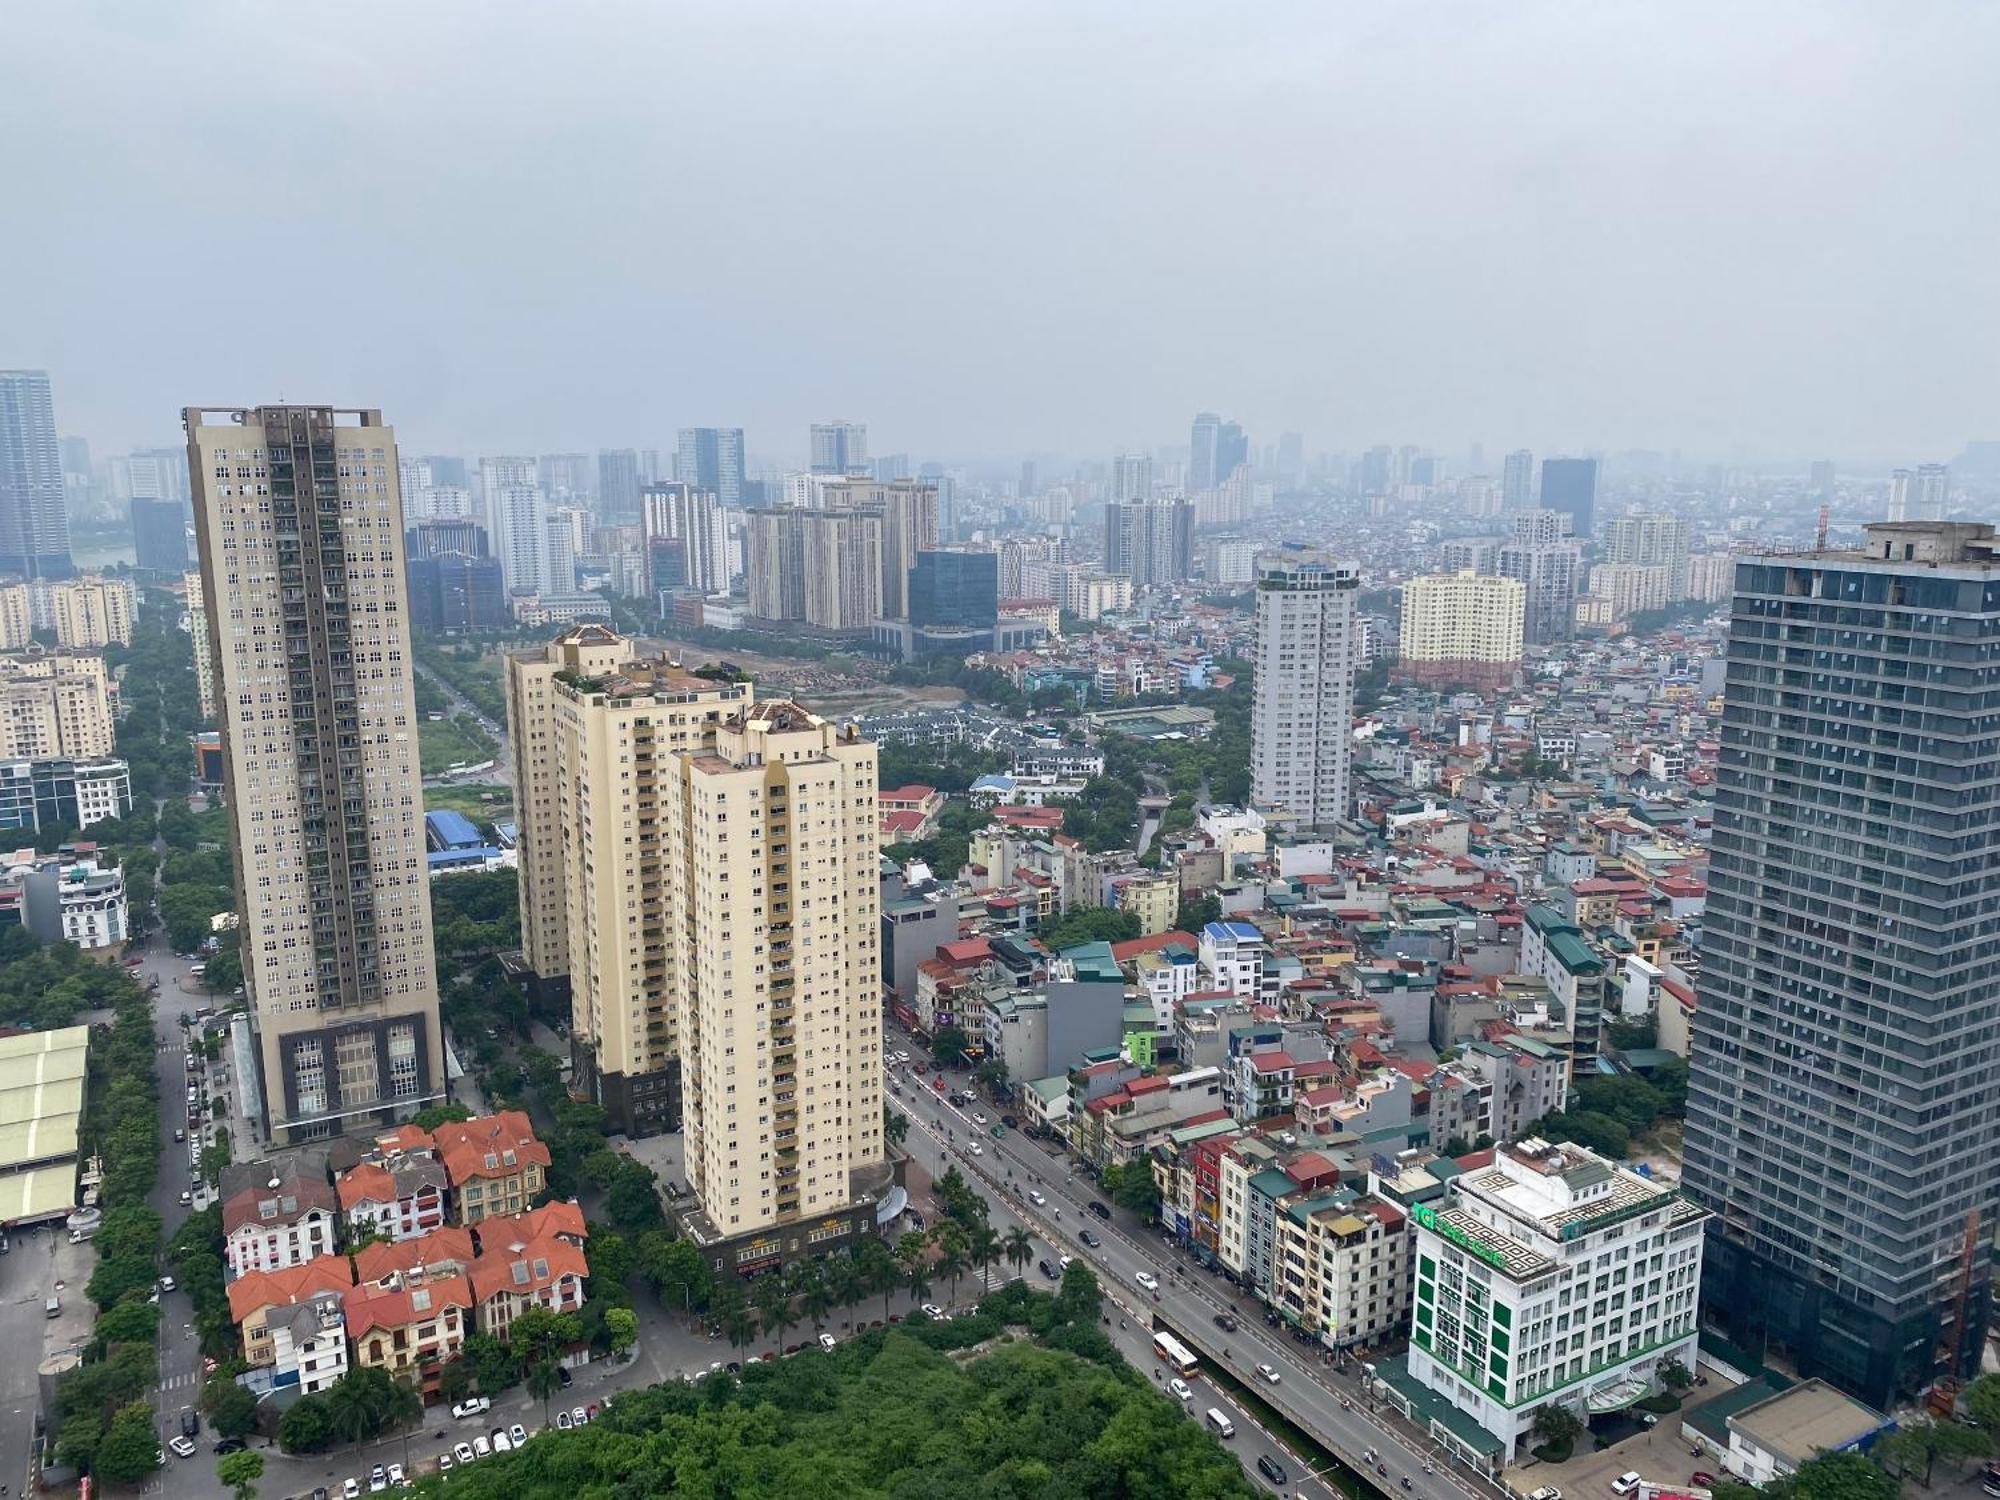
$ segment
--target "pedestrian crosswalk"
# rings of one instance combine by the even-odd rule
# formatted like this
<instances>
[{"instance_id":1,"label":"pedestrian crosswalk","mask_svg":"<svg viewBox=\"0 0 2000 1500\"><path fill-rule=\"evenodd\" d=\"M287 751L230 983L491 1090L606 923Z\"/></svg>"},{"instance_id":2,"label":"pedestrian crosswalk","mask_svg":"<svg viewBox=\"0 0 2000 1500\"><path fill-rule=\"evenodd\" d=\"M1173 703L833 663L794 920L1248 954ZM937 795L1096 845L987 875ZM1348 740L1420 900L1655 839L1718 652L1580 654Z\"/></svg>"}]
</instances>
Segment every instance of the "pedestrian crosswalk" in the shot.
<instances>
[{"instance_id":1,"label":"pedestrian crosswalk","mask_svg":"<svg viewBox=\"0 0 2000 1500\"><path fill-rule=\"evenodd\" d=\"M196 1371L189 1370L162 1377L158 1387L163 1391L170 1391L195 1387L200 1383L200 1377Z\"/></svg>"}]
</instances>

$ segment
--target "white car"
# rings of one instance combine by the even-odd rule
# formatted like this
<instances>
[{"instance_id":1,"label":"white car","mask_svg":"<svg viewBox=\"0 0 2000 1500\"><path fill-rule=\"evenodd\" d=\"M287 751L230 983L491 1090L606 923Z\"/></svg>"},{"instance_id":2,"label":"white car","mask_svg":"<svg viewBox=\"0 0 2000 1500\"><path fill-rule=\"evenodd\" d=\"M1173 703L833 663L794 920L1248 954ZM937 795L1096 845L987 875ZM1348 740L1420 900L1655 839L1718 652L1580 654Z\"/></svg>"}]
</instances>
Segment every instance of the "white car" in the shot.
<instances>
[{"instance_id":1,"label":"white car","mask_svg":"<svg viewBox=\"0 0 2000 1500\"><path fill-rule=\"evenodd\" d=\"M818 1337L817 1343L824 1351L831 1352L837 1347L837 1341L831 1334L821 1333Z\"/></svg>"},{"instance_id":2,"label":"white car","mask_svg":"<svg viewBox=\"0 0 2000 1500\"><path fill-rule=\"evenodd\" d=\"M490 1399L484 1396L472 1396L452 1406L452 1416L456 1419L463 1419L482 1414L490 1409L491 1404Z\"/></svg>"},{"instance_id":3,"label":"white car","mask_svg":"<svg viewBox=\"0 0 2000 1500\"><path fill-rule=\"evenodd\" d=\"M558 1410L555 1415L555 1425L558 1430L571 1430L572 1424L568 1411Z\"/></svg>"},{"instance_id":4,"label":"white car","mask_svg":"<svg viewBox=\"0 0 2000 1500\"><path fill-rule=\"evenodd\" d=\"M1150 1272L1142 1271L1136 1274L1135 1280L1142 1289L1152 1292L1159 1290L1159 1280Z\"/></svg>"},{"instance_id":5,"label":"white car","mask_svg":"<svg viewBox=\"0 0 2000 1500\"><path fill-rule=\"evenodd\" d=\"M982 1145L975 1141L968 1144L968 1150L969 1154L975 1157L980 1157L984 1155Z\"/></svg>"},{"instance_id":6,"label":"white car","mask_svg":"<svg viewBox=\"0 0 2000 1500\"><path fill-rule=\"evenodd\" d=\"M1559 1488L1551 1486L1544 1486L1529 1492L1528 1500L1562 1500L1562 1493Z\"/></svg>"},{"instance_id":7,"label":"white car","mask_svg":"<svg viewBox=\"0 0 2000 1500\"><path fill-rule=\"evenodd\" d=\"M169 1440L168 1447L177 1457L185 1459L194 1456L196 1452L196 1445L189 1439L184 1436L177 1435Z\"/></svg>"},{"instance_id":8,"label":"white car","mask_svg":"<svg viewBox=\"0 0 2000 1500\"><path fill-rule=\"evenodd\" d=\"M472 1447L475 1458L482 1458L492 1455L492 1446L488 1437L483 1434L478 1434L472 1439Z\"/></svg>"},{"instance_id":9,"label":"white car","mask_svg":"<svg viewBox=\"0 0 2000 1500\"><path fill-rule=\"evenodd\" d=\"M1173 1395L1182 1402L1187 1402L1192 1399L1193 1393L1191 1386L1185 1381L1179 1378L1173 1378L1168 1381L1168 1388Z\"/></svg>"},{"instance_id":10,"label":"white car","mask_svg":"<svg viewBox=\"0 0 2000 1500\"><path fill-rule=\"evenodd\" d=\"M512 1450L512 1442L505 1428L497 1427L490 1434L491 1445L494 1452L507 1452Z\"/></svg>"},{"instance_id":11,"label":"white car","mask_svg":"<svg viewBox=\"0 0 2000 1500\"><path fill-rule=\"evenodd\" d=\"M1037 1206L1043 1206L1046 1202L1045 1196L1038 1189L1029 1189L1027 1195L1030 1201Z\"/></svg>"},{"instance_id":12,"label":"white car","mask_svg":"<svg viewBox=\"0 0 2000 1500\"><path fill-rule=\"evenodd\" d=\"M176 1281L171 1275L162 1275L158 1281L158 1289L164 1293L170 1293L176 1291Z\"/></svg>"},{"instance_id":13,"label":"white car","mask_svg":"<svg viewBox=\"0 0 2000 1500\"><path fill-rule=\"evenodd\" d=\"M1281 1374L1275 1367L1267 1363L1259 1363L1255 1368L1256 1374L1267 1383L1273 1385L1279 1384L1281 1380Z\"/></svg>"},{"instance_id":14,"label":"white car","mask_svg":"<svg viewBox=\"0 0 2000 1500\"><path fill-rule=\"evenodd\" d=\"M944 1321L947 1316L943 1308L935 1304L927 1303L922 1305L921 1310L926 1317L935 1321Z\"/></svg>"},{"instance_id":15,"label":"white car","mask_svg":"<svg viewBox=\"0 0 2000 1500\"><path fill-rule=\"evenodd\" d=\"M438 1463L440 1474L447 1474L453 1470L455 1466L454 1455L449 1451L440 1452Z\"/></svg>"},{"instance_id":16,"label":"white car","mask_svg":"<svg viewBox=\"0 0 2000 1500\"><path fill-rule=\"evenodd\" d=\"M1641 1476L1635 1471L1627 1471L1611 1483L1611 1487L1614 1493L1622 1496L1629 1494L1638 1489L1642 1482Z\"/></svg>"},{"instance_id":17,"label":"white car","mask_svg":"<svg viewBox=\"0 0 2000 1500\"><path fill-rule=\"evenodd\" d=\"M971 1113L971 1118L974 1123L981 1126L989 1124L987 1116L982 1112L976 1110Z\"/></svg>"},{"instance_id":18,"label":"white car","mask_svg":"<svg viewBox=\"0 0 2000 1500\"><path fill-rule=\"evenodd\" d=\"M387 1477L391 1487L403 1487L406 1481L403 1466L399 1463L390 1463L387 1468Z\"/></svg>"},{"instance_id":19,"label":"white car","mask_svg":"<svg viewBox=\"0 0 2000 1500\"><path fill-rule=\"evenodd\" d=\"M589 1422L589 1416L584 1406L577 1406L572 1409L570 1414L573 1428L579 1428Z\"/></svg>"},{"instance_id":20,"label":"white car","mask_svg":"<svg viewBox=\"0 0 2000 1500\"><path fill-rule=\"evenodd\" d=\"M508 1433L513 1445L517 1449L522 1447L528 1442L528 1434L522 1424L516 1423L509 1426Z\"/></svg>"},{"instance_id":21,"label":"white car","mask_svg":"<svg viewBox=\"0 0 2000 1500\"><path fill-rule=\"evenodd\" d=\"M455 1444L452 1451L458 1464L463 1465L472 1463L477 1455L472 1446L468 1443L461 1441Z\"/></svg>"},{"instance_id":22,"label":"white car","mask_svg":"<svg viewBox=\"0 0 2000 1500\"><path fill-rule=\"evenodd\" d=\"M342 1488L343 1500L357 1500L362 1492L360 1482L351 1476L343 1481Z\"/></svg>"}]
</instances>

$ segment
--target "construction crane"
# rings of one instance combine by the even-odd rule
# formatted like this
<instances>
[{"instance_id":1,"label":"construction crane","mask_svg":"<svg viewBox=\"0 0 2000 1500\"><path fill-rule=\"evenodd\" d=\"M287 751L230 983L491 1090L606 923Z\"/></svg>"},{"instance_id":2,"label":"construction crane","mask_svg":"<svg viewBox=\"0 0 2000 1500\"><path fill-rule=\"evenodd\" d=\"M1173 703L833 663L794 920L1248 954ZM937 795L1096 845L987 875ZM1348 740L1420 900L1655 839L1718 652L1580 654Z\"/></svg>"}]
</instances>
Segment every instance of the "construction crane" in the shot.
<instances>
[{"instance_id":1,"label":"construction crane","mask_svg":"<svg viewBox=\"0 0 2000 1500\"><path fill-rule=\"evenodd\" d=\"M1978 1249L1981 1214L1975 1205L1966 1215L1960 1251L1955 1290L1950 1309L1941 1324L1939 1344L1935 1358L1945 1372L1932 1388L1928 1399L1929 1408L1939 1417L1948 1418L1953 1414L1961 1385L1958 1375Z\"/></svg>"},{"instance_id":2,"label":"construction crane","mask_svg":"<svg viewBox=\"0 0 2000 1500\"><path fill-rule=\"evenodd\" d=\"M1830 518L1830 506L1825 502L1818 508L1816 531L1815 550L1822 552L1826 550Z\"/></svg>"}]
</instances>

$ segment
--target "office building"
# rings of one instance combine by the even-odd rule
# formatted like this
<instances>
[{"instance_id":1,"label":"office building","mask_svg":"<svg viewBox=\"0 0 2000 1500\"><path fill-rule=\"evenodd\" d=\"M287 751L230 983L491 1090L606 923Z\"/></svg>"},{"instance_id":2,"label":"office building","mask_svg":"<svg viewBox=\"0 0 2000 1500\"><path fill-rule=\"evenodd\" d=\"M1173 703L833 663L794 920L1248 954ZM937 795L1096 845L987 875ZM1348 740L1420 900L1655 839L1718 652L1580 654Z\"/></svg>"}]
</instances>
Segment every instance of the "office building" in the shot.
<instances>
[{"instance_id":1,"label":"office building","mask_svg":"<svg viewBox=\"0 0 2000 1500\"><path fill-rule=\"evenodd\" d=\"M1592 536L1598 465L1596 458L1550 458L1543 461L1541 468L1540 507L1570 516L1572 534L1582 540Z\"/></svg>"},{"instance_id":2,"label":"office building","mask_svg":"<svg viewBox=\"0 0 2000 1500\"><path fill-rule=\"evenodd\" d=\"M1988 952L2000 882L1988 812L2000 795L1989 725L2000 673L1988 643L2000 636L2000 544L1989 524L1910 522L1870 525L1860 549L1736 561L1713 838L1689 1085L1685 1190L1716 1213L1709 1245L1709 1311L1727 1337L1754 1352L1772 1348L1802 1377L1819 1376L1881 1409L1898 1407L1938 1378L1978 1374L1989 1308L1990 1240L2000 1212L2000 1078L1990 1047L2000 1029L2000 997Z\"/></svg>"},{"instance_id":3,"label":"office building","mask_svg":"<svg viewBox=\"0 0 2000 1500\"><path fill-rule=\"evenodd\" d=\"M847 476L866 476L871 472L867 455L867 431L865 423L835 422L813 425L810 429L810 470L816 474Z\"/></svg>"},{"instance_id":4,"label":"office building","mask_svg":"<svg viewBox=\"0 0 2000 1500\"><path fill-rule=\"evenodd\" d=\"M74 570L70 551L64 480L49 379L45 371L0 369L0 574L30 579L69 577Z\"/></svg>"},{"instance_id":5,"label":"office building","mask_svg":"<svg viewBox=\"0 0 2000 1500\"><path fill-rule=\"evenodd\" d=\"M488 557L488 539L485 529L467 517L444 520L429 520L410 526L405 534L405 555L411 561L453 553L474 557Z\"/></svg>"},{"instance_id":6,"label":"office building","mask_svg":"<svg viewBox=\"0 0 2000 1500\"><path fill-rule=\"evenodd\" d=\"M1949 504L1950 471L1946 465L1925 463L1914 470L1898 468L1891 475L1888 517L1892 522L1935 520L1944 520Z\"/></svg>"},{"instance_id":7,"label":"office building","mask_svg":"<svg viewBox=\"0 0 2000 1500\"><path fill-rule=\"evenodd\" d=\"M0 758L45 759L95 759L111 756L115 743L115 690L100 653L53 650L33 645L0 655Z\"/></svg>"},{"instance_id":8,"label":"office building","mask_svg":"<svg viewBox=\"0 0 2000 1500\"><path fill-rule=\"evenodd\" d=\"M1258 558L1255 647L1256 682L1253 715L1252 798L1260 806L1283 808L1306 826L1326 826L1346 818L1349 810L1354 680L1358 668L1359 628L1355 606L1360 584L1358 568L1317 549L1290 548Z\"/></svg>"},{"instance_id":9,"label":"office building","mask_svg":"<svg viewBox=\"0 0 2000 1500\"><path fill-rule=\"evenodd\" d=\"M138 450L113 461L114 478L122 481L123 490L129 499L170 500L185 508L190 501L191 491L185 450L180 448Z\"/></svg>"},{"instance_id":10,"label":"office building","mask_svg":"<svg viewBox=\"0 0 2000 1500\"><path fill-rule=\"evenodd\" d=\"M679 431L673 479L714 496L724 510L733 511L744 507L744 432L739 428L684 428Z\"/></svg>"},{"instance_id":11,"label":"office building","mask_svg":"<svg viewBox=\"0 0 2000 1500\"><path fill-rule=\"evenodd\" d=\"M597 514L608 524L627 523L638 514L641 488L647 476L642 475L640 456L634 449L600 451L597 458L598 475L596 497Z\"/></svg>"},{"instance_id":12,"label":"office building","mask_svg":"<svg viewBox=\"0 0 2000 1500\"><path fill-rule=\"evenodd\" d=\"M681 1226L716 1274L745 1273L829 1252L872 1232L891 1179L883 1133L879 959L879 863L876 749L850 726L838 728L793 703L776 701L742 707L716 725L714 749L671 756L661 799L661 849L675 977L675 1030L681 1051L686 1181L695 1201L682 1207Z\"/></svg>"},{"instance_id":13,"label":"office building","mask_svg":"<svg viewBox=\"0 0 2000 1500\"><path fill-rule=\"evenodd\" d=\"M1135 588L1170 585L1186 581L1193 573L1194 504L1184 499L1107 503L1104 571L1130 577Z\"/></svg>"},{"instance_id":14,"label":"office building","mask_svg":"<svg viewBox=\"0 0 2000 1500\"><path fill-rule=\"evenodd\" d=\"M1583 581L1582 544L1570 534L1571 518L1565 513L1540 509L1520 512L1513 517L1513 538L1499 548L1495 566L1499 575L1520 580L1526 589L1525 638L1529 644L1545 644L1569 638L1573 629L1575 604Z\"/></svg>"},{"instance_id":15,"label":"office building","mask_svg":"<svg viewBox=\"0 0 2000 1500\"><path fill-rule=\"evenodd\" d=\"M129 579L88 575L36 586L47 590L57 646L82 650L100 649L110 644L131 645L136 611L135 591Z\"/></svg>"},{"instance_id":16,"label":"office building","mask_svg":"<svg viewBox=\"0 0 2000 1500\"><path fill-rule=\"evenodd\" d=\"M1534 503L1534 460L1531 450L1517 450L1508 454L1504 459L1501 485L1503 510L1510 512L1530 508Z\"/></svg>"},{"instance_id":17,"label":"office building","mask_svg":"<svg viewBox=\"0 0 2000 1500\"><path fill-rule=\"evenodd\" d=\"M1216 413L1205 412L1196 414L1191 425L1190 459L1186 489L1191 494L1220 488L1248 459L1248 440L1241 427L1233 422L1224 422Z\"/></svg>"},{"instance_id":18,"label":"office building","mask_svg":"<svg viewBox=\"0 0 2000 1500\"><path fill-rule=\"evenodd\" d=\"M197 569L183 574L187 614L184 627L189 632L198 691L198 707L204 722L214 723L218 717L212 653L213 625L208 619L201 572Z\"/></svg>"},{"instance_id":19,"label":"office building","mask_svg":"<svg viewBox=\"0 0 2000 1500\"><path fill-rule=\"evenodd\" d=\"M909 578L910 612L908 620L876 620L871 633L877 653L893 660L909 661L940 654L963 656L978 652L1029 650L1047 639L1057 612L1050 606L1045 617L1013 609L1003 616L999 608L997 555L991 551L951 548L920 551Z\"/></svg>"},{"instance_id":20,"label":"office building","mask_svg":"<svg viewBox=\"0 0 2000 1500\"><path fill-rule=\"evenodd\" d=\"M1407 581L1402 590L1400 658L1404 673L1422 682L1464 683L1481 690L1498 690L1512 683L1521 669L1526 588L1519 580L1461 572L1453 574L1421 576Z\"/></svg>"},{"instance_id":21,"label":"office building","mask_svg":"<svg viewBox=\"0 0 2000 1500\"><path fill-rule=\"evenodd\" d=\"M189 557L187 534L186 506L180 500L134 499L129 503L134 541L136 566L140 571L166 576L177 575L186 570Z\"/></svg>"},{"instance_id":22,"label":"office building","mask_svg":"<svg viewBox=\"0 0 2000 1500\"><path fill-rule=\"evenodd\" d=\"M728 593L732 581L728 553L727 517L717 492L686 480L648 484L641 493L641 516L645 553L649 561L649 588L655 595L667 588L693 588L704 594Z\"/></svg>"},{"instance_id":23,"label":"office building","mask_svg":"<svg viewBox=\"0 0 2000 1500\"><path fill-rule=\"evenodd\" d=\"M1152 461L1147 455L1120 453L1112 461L1110 483L1110 499L1115 502L1145 501L1152 496Z\"/></svg>"},{"instance_id":24,"label":"office building","mask_svg":"<svg viewBox=\"0 0 2000 1500\"><path fill-rule=\"evenodd\" d=\"M1490 1164L1453 1175L1444 1198L1414 1205L1416 1277L1409 1351L1379 1368L1391 1403L1418 1420L1456 1457L1491 1472L1513 1463L1533 1433L1537 1411L1546 1404L1567 1408L1580 1420L1626 1410L1667 1388L1660 1372L1670 1364L1695 1370L1704 1212L1667 1187L1574 1144L1529 1139L1497 1149ZM1488 1435L1485 1439L1429 1415L1432 1397L1458 1409Z\"/></svg>"},{"instance_id":25,"label":"office building","mask_svg":"<svg viewBox=\"0 0 2000 1500\"><path fill-rule=\"evenodd\" d=\"M1635 513L1613 519L1606 527L1602 556L1606 563L1658 566L1666 570L1666 602L1676 602L1687 596L1687 566L1689 554L1689 526L1683 517L1662 513Z\"/></svg>"},{"instance_id":26,"label":"office building","mask_svg":"<svg viewBox=\"0 0 2000 1500\"><path fill-rule=\"evenodd\" d=\"M525 750L515 761L524 957L539 986L566 986L572 1020L571 1050L576 1086L608 1111L614 1129L633 1135L681 1128L675 977L679 960L668 910L680 883L660 804L677 755L710 752L719 719L754 700L752 686L693 677L667 662L637 659L630 642L601 625L579 625L543 647L509 656L507 686L510 735Z\"/></svg>"},{"instance_id":27,"label":"office building","mask_svg":"<svg viewBox=\"0 0 2000 1500\"><path fill-rule=\"evenodd\" d=\"M273 1143L287 1143L403 1118L445 1094L424 838L396 445L379 411L295 405L183 412L196 491L196 527L222 730L244 971L257 1047L257 1072L239 1083Z\"/></svg>"},{"instance_id":28,"label":"office building","mask_svg":"<svg viewBox=\"0 0 2000 1500\"><path fill-rule=\"evenodd\" d=\"M432 634L453 635L506 629L513 622L500 566L496 559L446 552L423 557L411 557L407 565L412 622L416 628Z\"/></svg>"},{"instance_id":29,"label":"office building","mask_svg":"<svg viewBox=\"0 0 2000 1500\"><path fill-rule=\"evenodd\" d=\"M70 829L86 830L94 823L127 815L133 806L128 762L117 758L0 761L0 830L34 832Z\"/></svg>"}]
</instances>

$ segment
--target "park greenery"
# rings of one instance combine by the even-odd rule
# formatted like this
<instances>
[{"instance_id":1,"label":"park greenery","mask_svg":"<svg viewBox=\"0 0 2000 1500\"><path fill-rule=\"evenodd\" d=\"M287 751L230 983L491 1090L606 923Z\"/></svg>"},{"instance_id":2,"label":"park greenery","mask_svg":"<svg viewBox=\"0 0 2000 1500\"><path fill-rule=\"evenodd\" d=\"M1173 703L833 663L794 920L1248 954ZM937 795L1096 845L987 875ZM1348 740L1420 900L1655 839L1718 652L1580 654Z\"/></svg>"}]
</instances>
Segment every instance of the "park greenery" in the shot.
<instances>
[{"instance_id":1,"label":"park greenery","mask_svg":"<svg viewBox=\"0 0 2000 1500\"><path fill-rule=\"evenodd\" d=\"M1550 1113L1530 1127L1530 1133L1552 1141L1572 1141L1617 1161L1630 1155L1634 1140L1666 1121L1679 1119L1685 1116L1687 1063L1678 1057L1657 1071L1653 1082L1633 1074L1588 1077L1577 1083L1575 1109Z\"/></svg>"}]
</instances>

